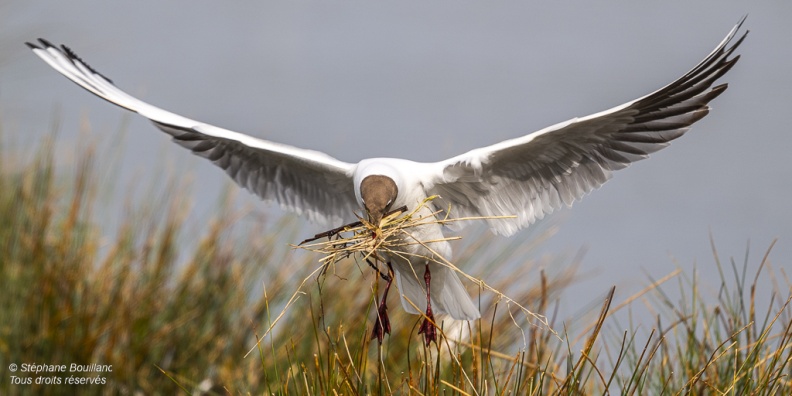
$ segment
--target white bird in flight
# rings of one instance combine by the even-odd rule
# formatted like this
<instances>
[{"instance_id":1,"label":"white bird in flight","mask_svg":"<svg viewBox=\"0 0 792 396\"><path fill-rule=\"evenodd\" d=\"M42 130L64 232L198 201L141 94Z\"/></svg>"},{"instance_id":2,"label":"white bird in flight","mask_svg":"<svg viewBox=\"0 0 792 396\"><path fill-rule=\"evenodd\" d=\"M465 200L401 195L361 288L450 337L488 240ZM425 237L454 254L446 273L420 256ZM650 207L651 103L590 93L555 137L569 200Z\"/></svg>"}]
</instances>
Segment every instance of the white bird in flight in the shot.
<instances>
[{"instance_id":1,"label":"white bird in flight","mask_svg":"<svg viewBox=\"0 0 792 396\"><path fill-rule=\"evenodd\" d=\"M711 86L735 64L740 56L729 57L746 36L747 31L729 46L743 21L744 17L705 59L677 80L651 94L599 113L566 121L526 135L474 150L440 162L424 163L392 158L365 159L356 164L340 161L324 153L268 141L193 120L150 105L117 88L110 80L94 70L66 46L57 47L42 39L39 45L27 43L34 53L67 78L105 100L146 117L178 143L223 168L235 182L267 201L273 201L316 222L339 225L354 220L356 210L363 210L375 225L389 210L406 205L411 211L432 195L440 196L419 212L422 216L451 207L453 216L516 216L512 218L485 219L492 232L502 235L511 235L564 205L568 206L608 180L612 173L665 147L710 112L708 103L727 88L726 84ZM407 260L403 256L386 258L392 266L404 309L419 315L413 304L426 313L420 330L428 345L435 337L433 313L446 314L456 320L473 320L481 315L454 270L427 259ZM380 340L390 330L385 303L390 283L389 279L374 328L374 335ZM412 234L421 241L442 240L444 231L439 224L427 224ZM452 256L449 242L432 242L430 248L444 257ZM410 248L412 257L432 257L432 252L418 243ZM422 281L418 273L424 271Z\"/></svg>"}]
</instances>

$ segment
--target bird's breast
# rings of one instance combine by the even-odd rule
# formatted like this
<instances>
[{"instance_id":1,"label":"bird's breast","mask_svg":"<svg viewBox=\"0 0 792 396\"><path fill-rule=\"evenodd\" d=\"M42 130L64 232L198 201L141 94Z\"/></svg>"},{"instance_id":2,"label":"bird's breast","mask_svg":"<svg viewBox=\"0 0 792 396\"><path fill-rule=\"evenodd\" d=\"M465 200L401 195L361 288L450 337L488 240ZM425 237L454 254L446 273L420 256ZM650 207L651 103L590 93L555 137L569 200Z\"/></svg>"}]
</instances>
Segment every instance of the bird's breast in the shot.
<instances>
[{"instance_id":1,"label":"bird's breast","mask_svg":"<svg viewBox=\"0 0 792 396\"><path fill-rule=\"evenodd\" d=\"M402 232L395 237L399 241L394 241L398 248L397 253L402 253L409 257L412 256L419 260L423 257L432 257L438 255L450 260L451 250L450 244L445 239L442 226L437 222L431 207L425 205L412 214L414 220L419 222L419 225L404 228ZM413 204L412 207L408 204L408 213L411 213L415 208L417 204Z\"/></svg>"}]
</instances>

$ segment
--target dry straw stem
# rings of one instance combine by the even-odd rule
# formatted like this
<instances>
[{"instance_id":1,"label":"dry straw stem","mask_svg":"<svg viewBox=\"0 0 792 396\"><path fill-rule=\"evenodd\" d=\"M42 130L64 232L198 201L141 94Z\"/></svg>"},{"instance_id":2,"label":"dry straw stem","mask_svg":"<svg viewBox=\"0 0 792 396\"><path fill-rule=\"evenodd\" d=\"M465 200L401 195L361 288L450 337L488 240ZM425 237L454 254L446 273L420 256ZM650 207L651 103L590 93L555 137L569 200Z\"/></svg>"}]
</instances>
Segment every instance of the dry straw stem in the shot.
<instances>
[{"instance_id":1,"label":"dry straw stem","mask_svg":"<svg viewBox=\"0 0 792 396\"><path fill-rule=\"evenodd\" d=\"M676 269L662 278L654 282L640 291L634 294L606 313L605 320L623 308L629 306L634 301L646 294L654 290L667 281L677 276L682 272L681 268ZM577 338L575 338L571 345L576 345L578 341L592 330L598 325L599 319L593 322L584 329Z\"/></svg>"},{"instance_id":2,"label":"dry straw stem","mask_svg":"<svg viewBox=\"0 0 792 396\"><path fill-rule=\"evenodd\" d=\"M434 243L462 239L458 235L435 240L418 240L411 231L416 231L419 227L436 224L441 226L458 222L493 219L512 219L516 216L485 216L450 218L451 208L445 211L445 215L441 217L441 211L434 211L427 215L420 215L419 212L440 196L434 195L425 199L412 211L405 213L407 209L394 211L382 219L379 225L372 224L362 217L358 217L360 221L318 235L327 236L328 240L316 242L311 238L300 244L292 246L324 255L319 261L323 269L343 258L352 257L359 257L365 260L373 258L377 261L384 261L379 253L386 253L393 257L397 256L409 261L417 259L423 262L431 262L448 267L477 285L482 289L488 290L496 294L496 302L505 301L507 306L514 305L529 317L537 321L560 339L558 333L552 329L545 315L534 313L481 279L472 276L461 270L449 260L436 252L430 245ZM405 246L421 245L431 255L428 256L407 252Z\"/></svg>"}]
</instances>

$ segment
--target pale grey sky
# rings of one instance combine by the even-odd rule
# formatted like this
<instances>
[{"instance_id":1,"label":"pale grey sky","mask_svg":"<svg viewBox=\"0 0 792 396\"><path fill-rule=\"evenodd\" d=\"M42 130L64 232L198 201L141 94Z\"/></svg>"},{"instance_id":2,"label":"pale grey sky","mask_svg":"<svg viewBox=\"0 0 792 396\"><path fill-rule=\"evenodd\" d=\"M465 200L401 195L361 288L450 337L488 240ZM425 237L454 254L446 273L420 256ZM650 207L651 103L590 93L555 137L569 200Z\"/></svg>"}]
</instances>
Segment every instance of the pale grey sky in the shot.
<instances>
[{"instance_id":1,"label":"pale grey sky","mask_svg":"<svg viewBox=\"0 0 792 396\"><path fill-rule=\"evenodd\" d=\"M773 238L780 239L771 257L775 267L792 268L792 214L787 201L792 192L788 155L792 142L788 119L792 101L792 3L785 1L752 2L684 1L646 3L615 1L583 3L549 2L402 1L398 2L338 1L217 2L201 1L138 1L121 4L75 0L67 2L9 1L0 7L0 111L4 130L17 132L20 140L34 141L45 135L56 117L61 124L60 142L74 142L82 115L90 118L95 134L119 129L123 111L98 99L63 78L30 53L22 43L41 37L70 46L86 61L128 91L153 104L190 117L271 140L323 151L348 162L379 155L430 161L443 159L476 147L523 135L568 118L590 114L642 96L677 78L702 59L746 12L749 36L739 51L743 59L721 80L731 87L712 103L713 112L670 147L614 175L612 180L560 215L560 232L537 253L556 254L588 246L582 270L596 273L575 290L598 297L614 283L621 298L648 283L644 271L660 278L678 265L714 274L708 237L711 230L722 257L742 258L749 238L754 269ZM196 213L205 213L228 180L222 171L173 144L144 119L130 119L122 176L158 173L157 165L170 164L195 171Z\"/></svg>"}]
</instances>

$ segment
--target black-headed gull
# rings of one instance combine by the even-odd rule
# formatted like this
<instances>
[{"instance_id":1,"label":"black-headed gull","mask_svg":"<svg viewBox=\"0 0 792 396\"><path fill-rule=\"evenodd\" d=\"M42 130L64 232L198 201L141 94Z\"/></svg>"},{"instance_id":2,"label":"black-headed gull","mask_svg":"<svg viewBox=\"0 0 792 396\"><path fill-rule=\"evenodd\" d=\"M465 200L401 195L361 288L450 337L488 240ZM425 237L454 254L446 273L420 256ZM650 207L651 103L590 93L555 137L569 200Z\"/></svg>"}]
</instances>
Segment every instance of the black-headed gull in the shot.
<instances>
[{"instance_id":1,"label":"black-headed gull","mask_svg":"<svg viewBox=\"0 0 792 396\"><path fill-rule=\"evenodd\" d=\"M494 234L511 235L564 205L568 206L609 179L612 173L666 146L709 112L708 103L726 89L726 84L712 86L740 57L729 57L745 38L746 32L734 43L730 44L741 25L741 20L714 51L690 71L672 83L644 97L587 117L575 118L524 136L474 150L441 162L421 163L402 159L382 158L365 159L356 164L343 162L323 153L271 142L196 121L155 107L127 94L89 66L65 46L57 47L44 40L38 45L27 43L33 52L66 77L101 98L150 119L157 127L171 135L174 141L223 168L238 184L259 196L321 223L338 225L353 220L355 211L363 209L377 225L385 212L404 204L411 210L433 194L441 197L420 211L421 216L451 207L452 216L513 217L485 219ZM418 315L422 309L430 319L433 312L447 314L457 320L471 320L481 316L453 269L425 260L412 260L412 264L401 257L387 257L392 265L405 310ZM443 230L439 224L419 227L413 236L420 241L443 240ZM432 242L430 248L444 257L451 257L451 248L447 242ZM412 256L432 256L431 252L421 245L412 245ZM426 320L421 328L429 342L434 336L434 329ZM376 334L381 341L383 329ZM424 271L422 279L416 271Z\"/></svg>"}]
</instances>

